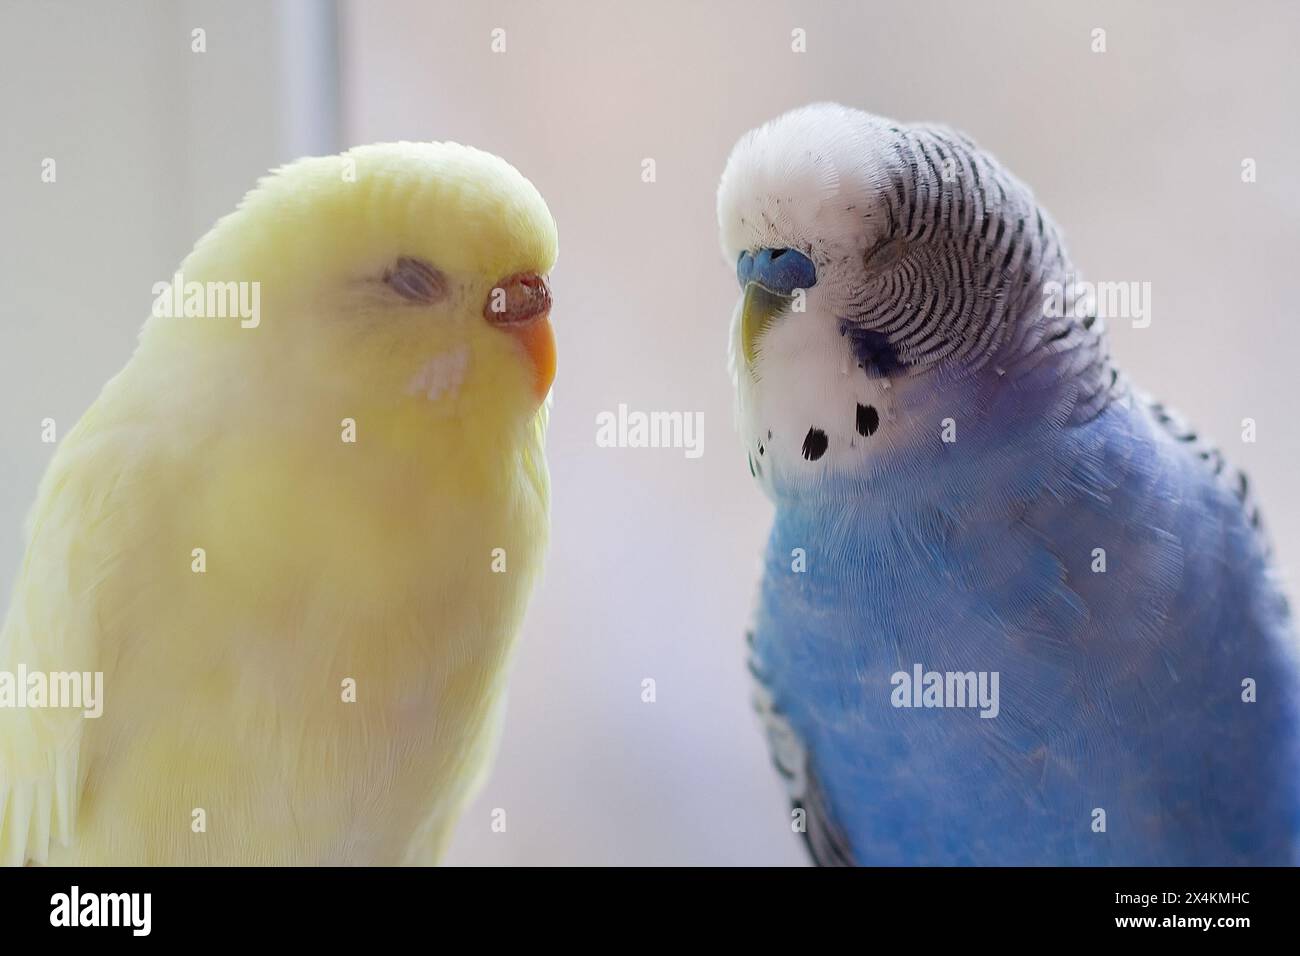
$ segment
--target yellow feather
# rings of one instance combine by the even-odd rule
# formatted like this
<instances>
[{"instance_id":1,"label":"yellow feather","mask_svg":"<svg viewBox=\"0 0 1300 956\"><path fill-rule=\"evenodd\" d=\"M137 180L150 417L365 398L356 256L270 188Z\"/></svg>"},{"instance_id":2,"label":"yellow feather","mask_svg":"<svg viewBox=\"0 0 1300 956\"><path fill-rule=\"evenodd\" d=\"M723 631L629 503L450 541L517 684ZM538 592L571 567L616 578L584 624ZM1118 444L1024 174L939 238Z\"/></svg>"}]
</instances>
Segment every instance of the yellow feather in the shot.
<instances>
[{"instance_id":1,"label":"yellow feather","mask_svg":"<svg viewBox=\"0 0 1300 956\"><path fill-rule=\"evenodd\" d=\"M0 639L0 670L103 671L104 710L95 720L74 709L0 709L0 863L153 864L381 864L435 860L490 748L490 723L547 537L548 485L542 447L546 409L537 409L528 357L514 338L483 320L484 302L503 276L550 270L556 254L555 226L538 191L503 160L456 144L400 144L361 147L339 157L301 160L269 176L199 242L179 268L185 283L259 282L260 322L251 328L232 318L150 317L136 353L61 445L42 483L29 525L28 547ZM404 255L434 264L449 279L449 297L435 306L403 302L381 281L386 267ZM436 395L411 386L431 360L455 351L464 373ZM497 548L505 550L506 574L492 570ZM344 419L355 421L355 443L343 441ZM194 549L203 549L206 571L192 570ZM356 703L342 700L347 679L356 683Z\"/></svg>"}]
</instances>

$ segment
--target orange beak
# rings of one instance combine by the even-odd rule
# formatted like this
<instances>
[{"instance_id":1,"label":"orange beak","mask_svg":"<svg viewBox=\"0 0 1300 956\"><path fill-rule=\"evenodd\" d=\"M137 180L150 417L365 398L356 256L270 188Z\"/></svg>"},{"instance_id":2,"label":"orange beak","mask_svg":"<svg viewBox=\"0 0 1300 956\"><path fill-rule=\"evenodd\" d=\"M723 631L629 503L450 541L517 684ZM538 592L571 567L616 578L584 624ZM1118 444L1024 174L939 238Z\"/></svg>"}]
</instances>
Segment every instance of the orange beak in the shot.
<instances>
[{"instance_id":1,"label":"orange beak","mask_svg":"<svg viewBox=\"0 0 1300 956\"><path fill-rule=\"evenodd\" d=\"M490 292L483 313L487 322L513 336L520 344L532 362L535 374L534 390L539 402L544 400L554 379L556 370L556 349L553 330L549 321L549 314L552 302L549 286L545 278L535 273L518 273L501 281Z\"/></svg>"}]
</instances>

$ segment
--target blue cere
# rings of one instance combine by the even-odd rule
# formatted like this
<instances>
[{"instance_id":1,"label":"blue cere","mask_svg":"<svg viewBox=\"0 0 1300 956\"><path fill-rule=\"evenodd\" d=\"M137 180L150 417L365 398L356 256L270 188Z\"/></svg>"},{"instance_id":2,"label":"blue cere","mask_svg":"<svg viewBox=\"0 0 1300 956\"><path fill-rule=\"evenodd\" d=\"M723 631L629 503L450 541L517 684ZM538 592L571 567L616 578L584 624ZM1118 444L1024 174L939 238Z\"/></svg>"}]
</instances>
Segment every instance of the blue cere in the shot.
<instances>
[{"instance_id":1,"label":"blue cere","mask_svg":"<svg viewBox=\"0 0 1300 956\"><path fill-rule=\"evenodd\" d=\"M809 289L816 283L816 268L808 257L793 249L764 249L756 253L742 252L737 263L737 273L739 284L743 288L753 280L773 292L788 295L799 289Z\"/></svg>"}]
</instances>

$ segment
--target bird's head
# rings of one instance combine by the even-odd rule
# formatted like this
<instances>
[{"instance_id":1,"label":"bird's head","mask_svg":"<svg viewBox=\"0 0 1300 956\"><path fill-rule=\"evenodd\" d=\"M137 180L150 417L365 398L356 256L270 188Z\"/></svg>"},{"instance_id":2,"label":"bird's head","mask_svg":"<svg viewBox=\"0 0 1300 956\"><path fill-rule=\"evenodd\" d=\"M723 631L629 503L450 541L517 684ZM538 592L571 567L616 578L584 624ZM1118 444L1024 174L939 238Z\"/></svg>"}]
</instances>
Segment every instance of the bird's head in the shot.
<instances>
[{"instance_id":1,"label":"bird's head","mask_svg":"<svg viewBox=\"0 0 1300 956\"><path fill-rule=\"evenodd\" d=\"M556 361L548 275L557 255L556 227L541 194L516 169L494 155L457 144L400 142L357 147L339 156L299 160L268 175L198 243L179 271L185 287L203 289L217 283L256 284L260 315L254 319L156 317L147 324L141 347L185 342L214 360L199 367L243 374L266 385L259 402L283 406L263 409L264 416L318 416L337 429L335 418L351 417L367 438L407 449L441 442L443 455L488 458L538 436ZM246 391L255 396L259 389L249 380Z\"/></svg>"},{"instance_id":2,"label":"bird's head","mask_svg":"<svg viewBox=\"0 0 1300 956\"><path fill-rule=\"evenodd\" d=\"M1057 332L1041 322L1044 282L1064 277L1069 267L1058 233L1025 186L965 137L944 128L905 125L843 106L819 103L790 112L742 136L730 155L718 190L718 216L723 254L735 268L741 291L732 326L731 350L742 426L753 470L766 484L805 486L833 474L865 475L896 468L911 450L938 444L945 414L964 414L950 403L958 396L991 388Z\"/></svg>"}]
</instances>

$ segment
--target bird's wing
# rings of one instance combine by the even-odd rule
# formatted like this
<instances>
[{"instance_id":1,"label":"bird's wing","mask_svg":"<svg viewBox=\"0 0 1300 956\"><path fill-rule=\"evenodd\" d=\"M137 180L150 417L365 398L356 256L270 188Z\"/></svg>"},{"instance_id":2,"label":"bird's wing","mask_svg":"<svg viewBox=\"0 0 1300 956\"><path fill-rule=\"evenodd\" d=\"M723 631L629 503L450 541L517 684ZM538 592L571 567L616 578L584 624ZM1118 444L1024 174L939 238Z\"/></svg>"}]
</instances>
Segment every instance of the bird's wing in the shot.
<instances>
[{"instance_id":1,"label":"bird's wing","mask_svg":"<svg viewBox=\"0 0 1300 956\"><path fill-rule=\"evenodd\" d=\"M16 583L11 606L0 634L0 681L9 682L10 695L0 690L0 829L0 865L44 864L54 841L65 846L71 841L76 814L79 788L78 760L83 711L47 706L56 701L29 699L29 685L48 679L51 672L85 671L88 635L79 630L81 612L53 543L56 538L68 540L50 525L71 518L69 508L60 513L39 506L32 525L30 544Z\"/></svg>"},{"instance_id":2,"label":"bird's wing","mask_svg":"<svg viewBox=\"0 0 1300 956\"><path fill-rule=\"evenodd\" d=\"M101 633L113 626L114 614L102 597L107 582L122 560L120 490L131 479L109 464L96 431L96 409L92 409L64 440L43 480L28 523L27 546L0 635L0 865L44 864L53 848L71 844L86 767L80 766L81 741L88 701L80 692L74 706L51 706L69 701L52 696L57 678L67 691L71 682L80 682L79 691L94 690L94 672L102 672ZM49 690L44 702L28 694L32 685L44 682Z\"/></svg>"},{"instance_id":3,"label":"bird's wing","mask_svg":"<svg viewBox=\"0 0 1300 956\"><path fill-rule=\"evenodd\" d=\"M459 775L464 785L448 787L434 796L431 808L409 843L403 859L403 866L434 866L441 863L456 826L467 807L480 793L491 773L503 731L508 701L504 680L491 696L492 702L485 717L483 727L468 755L464 772Z\"/></svg>"},{"instance_id":4,"label":"bird's wing","mask_svg":"<svg viewBox=\"0 0 1300 956\"><path fill-rule=\"evenodd\" d=\"M793 810L803 812L802 836L814 863L819 866L851 866L855 863L848 839L834 818L824 792L812 766L810 755L775 701L754 646L754 633L751 629L746 635L748 650L748 667L754 682L754 707L763 722L773 764L786 784Z\"/></svg>"},{"instance_id":5,"label":"bird's wing","mask_svg":"<svg viewBox=\"0 0 1300 956\"><path fill-rule=\"evenodd\" d=\"M0 865L45 864L52 846L70 844L77 810L79 786L78 762L81 716L79 711L22 709L7 701L0 715ZM24 673L40 669L40 656L19 648L33 649L27 635L14 626L7 626L0 638L0 671L16 685ZM13 686L14 693L25 698L28 689L24 686Z\"/></svg>"},{"instance_id":6,"label":"bird's wing","mask_svg":"<svg viewBox=\"0 0 1300 956\"><path fill-rule=\"evenodd\" d=\"M1219 448L1197 433L1182 416L1162 403L1143 393L1138 393L1136 397L1148 410L1160 427L1171 437L1185 447L1187 451L1212 472L1216 480L1229 489L1240 504L1242 513L1266 554L1271 553L1271 544L1264 530L1261 512L1248 477L1244 471L1231 465Z\"/></svg>"}]
</instances>

